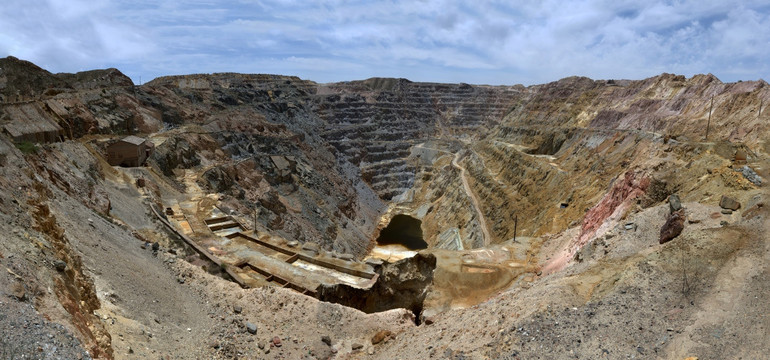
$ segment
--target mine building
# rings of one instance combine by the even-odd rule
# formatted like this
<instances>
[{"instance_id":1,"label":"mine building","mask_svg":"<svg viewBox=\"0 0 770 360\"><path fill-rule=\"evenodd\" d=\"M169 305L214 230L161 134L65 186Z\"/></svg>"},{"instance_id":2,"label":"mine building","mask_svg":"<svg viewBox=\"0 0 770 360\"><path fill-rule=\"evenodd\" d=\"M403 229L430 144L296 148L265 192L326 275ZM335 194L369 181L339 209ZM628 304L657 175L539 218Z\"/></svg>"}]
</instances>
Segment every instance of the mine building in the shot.
<instances>
[{"instance_id":1,"label":"mine building","mask_svg":"<svg viewBox=\"0 0 770 360\"><path fill-rule=\"evenodd\" d=\"M135 136L128 136L112 144L107 147L107 159L109 164L114 166L117 165L125 167L133 167L142 166L148 157L151 155L154 148L154 144L146 139Z\"/></svg>"}]
</instances>

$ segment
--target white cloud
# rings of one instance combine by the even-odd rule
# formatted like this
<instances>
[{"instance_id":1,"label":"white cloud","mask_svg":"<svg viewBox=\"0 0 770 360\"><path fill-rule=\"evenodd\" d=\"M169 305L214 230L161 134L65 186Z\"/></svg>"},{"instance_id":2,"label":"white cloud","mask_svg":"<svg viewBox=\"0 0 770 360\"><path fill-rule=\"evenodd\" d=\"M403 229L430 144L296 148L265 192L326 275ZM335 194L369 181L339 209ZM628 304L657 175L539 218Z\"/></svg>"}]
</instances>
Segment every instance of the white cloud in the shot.
<instances>
[{"instance_id":1,"label":"white cloud","mask_svg":"<svg viewBox=\"0 0 770 360\"><path fill-rule=\"evenodd\" d=\"M348 2L340 0L307 1L119 0L90 1L76 0L21 1L8 0L0 10L0 56L12 55L32 61L53 71L77 71L97 67L116 66L135 79L171 74L227 71L284 73L323 82L373 76L403 76L417 80L507 83L540 83L571 75L584 75L596 78L642 78L666 71L692 75L709 71L726 81L770 76L770 67L763 52L770 43L770 7L759 0L737 2L683 0L672 2L546 0L517 3L479 0L472 3L450 0Z\"/></svg>"}]
</instances>

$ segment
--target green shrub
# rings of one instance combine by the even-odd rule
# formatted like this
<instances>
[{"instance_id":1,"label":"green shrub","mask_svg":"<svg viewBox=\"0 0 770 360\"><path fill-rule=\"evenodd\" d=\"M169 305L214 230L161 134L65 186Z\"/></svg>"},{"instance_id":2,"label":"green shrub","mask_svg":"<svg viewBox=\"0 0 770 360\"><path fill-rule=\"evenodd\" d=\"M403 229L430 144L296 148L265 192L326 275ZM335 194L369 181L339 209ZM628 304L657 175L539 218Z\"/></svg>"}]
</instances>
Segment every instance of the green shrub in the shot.
<instances>
[{"instance_id":1,"label":"green shrub","mask_svg":"<svg viewBox=\"0 0 770 360\"><path fill-rule=\"evenodd\" d=\"M39 150L38 146L34 143L27 141L23 141L15 143L15 146L24 154L36 154Z\"/></svg>"}]
</instances>

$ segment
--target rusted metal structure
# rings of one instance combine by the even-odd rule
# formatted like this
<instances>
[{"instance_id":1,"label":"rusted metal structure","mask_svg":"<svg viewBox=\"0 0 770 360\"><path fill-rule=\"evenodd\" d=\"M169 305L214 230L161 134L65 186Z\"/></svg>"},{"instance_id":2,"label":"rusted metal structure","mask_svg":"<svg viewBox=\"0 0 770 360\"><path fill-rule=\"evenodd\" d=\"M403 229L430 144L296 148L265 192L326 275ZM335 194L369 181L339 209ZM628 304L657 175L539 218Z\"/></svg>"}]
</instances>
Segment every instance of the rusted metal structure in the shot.
<instances>
[{"instance_id":1,"label":"rusted metal structure","mask_svg":"<svg viewBox=\"0 0 770 360\"><path fill-rule=\"evenodd\" d=\"M114 166L117 165L127 167L131 167L142 166L146 160L151 154L154 148L154 144L146 139L135 136L128 136L112 144L107 147L107 160L109 164Z\"/></svg>"}]
</instances>

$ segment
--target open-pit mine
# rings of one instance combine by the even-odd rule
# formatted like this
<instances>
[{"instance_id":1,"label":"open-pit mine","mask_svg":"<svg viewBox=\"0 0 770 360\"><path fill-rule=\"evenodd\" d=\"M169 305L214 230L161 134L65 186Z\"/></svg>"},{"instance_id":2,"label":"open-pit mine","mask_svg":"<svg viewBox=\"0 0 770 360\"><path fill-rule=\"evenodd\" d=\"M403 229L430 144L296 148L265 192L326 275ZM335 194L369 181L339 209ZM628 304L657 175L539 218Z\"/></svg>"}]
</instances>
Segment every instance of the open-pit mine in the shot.
<instances>
[{"instance_id":1,"label":"open-pit mine","mask_svg":"<svg viewBox=\"0 0 770 360\"><path fill-rule=\"evenodd\" d=\"M117 69L55 74L10 56L0 60L0 180L0 358L201 359L217 358L344 359L740 359L767 359L770 349L770 247L766 181L770 172L770 87L764 80L724 83L712 75L685 76L665 74L642 80L593 80L576 76L529 87L431 83L388 78L322 84L289 76L224 73L161 77L138 87Z\"/></svg>"}]
</instances>

